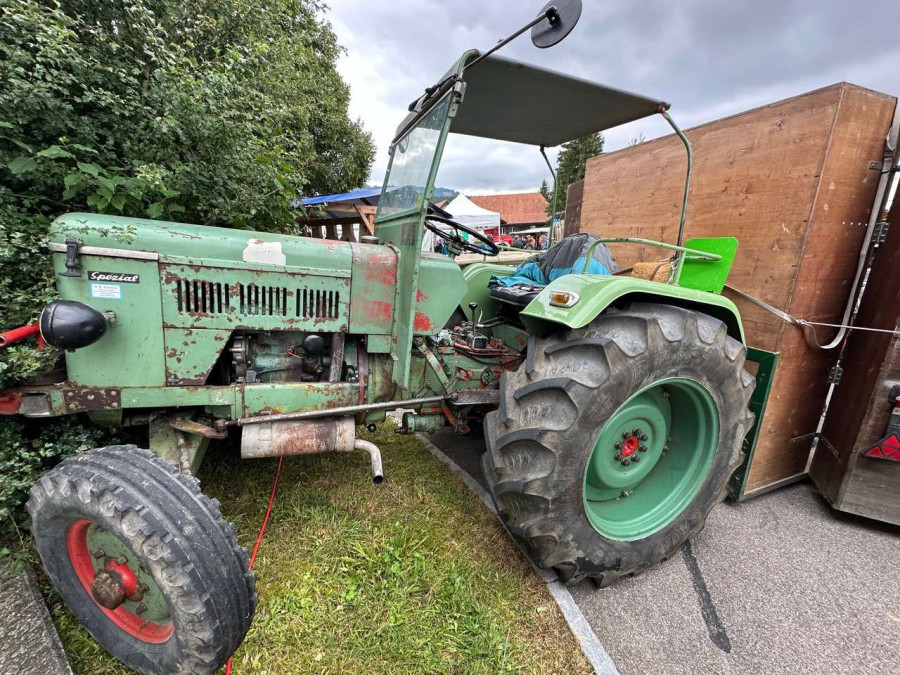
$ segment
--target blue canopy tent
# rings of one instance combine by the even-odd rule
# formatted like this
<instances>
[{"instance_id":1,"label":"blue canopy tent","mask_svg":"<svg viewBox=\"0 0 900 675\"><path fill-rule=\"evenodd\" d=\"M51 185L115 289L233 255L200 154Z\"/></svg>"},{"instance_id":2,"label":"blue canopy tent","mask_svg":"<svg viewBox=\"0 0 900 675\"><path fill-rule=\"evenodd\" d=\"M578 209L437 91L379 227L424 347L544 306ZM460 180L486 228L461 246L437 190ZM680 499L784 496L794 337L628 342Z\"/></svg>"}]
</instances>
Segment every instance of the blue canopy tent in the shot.
<instances>
[{"instance_id":1,"label":"blue canopy tent","mask_svg":"<svg viewBox=\"0 0 900 675\"><path fill-rule=\"evenodd\" d=\"M313 232L325 230L324 238L356 240L360 226L364 226L370 235L373 231L373 222L378 203L382 192L381 188L362 188L344 193L306 197L294 203L295 207L303 207L307 213L297 219L298 223L313 228ZM452 218L451 214L430 202L430 210L443 217ZM337 225L341 226L341 236L337 234Z\"/></svg>"}]
</instances>

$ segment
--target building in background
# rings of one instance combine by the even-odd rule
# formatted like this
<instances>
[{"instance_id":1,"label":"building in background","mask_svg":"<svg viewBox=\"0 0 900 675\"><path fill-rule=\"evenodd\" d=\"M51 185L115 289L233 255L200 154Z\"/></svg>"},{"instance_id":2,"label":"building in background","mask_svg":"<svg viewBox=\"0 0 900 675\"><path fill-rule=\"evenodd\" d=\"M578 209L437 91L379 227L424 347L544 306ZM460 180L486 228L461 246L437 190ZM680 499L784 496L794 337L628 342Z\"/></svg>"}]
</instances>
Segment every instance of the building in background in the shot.
<instances>
[{"instance_id":1,"label":"building in background","mask_svg":"<svg viewBox=\"0 0 900 675\"><path fill-rule=\"evenodd\" d=\"M469 198L472 202L485 209L499 213L501 220L501 233L506 234L514 234L519 231L543 227L547 227L548 219L548 201L538 192L531 193L521 193L475 196Z\"/></svg>"}]
</instances>

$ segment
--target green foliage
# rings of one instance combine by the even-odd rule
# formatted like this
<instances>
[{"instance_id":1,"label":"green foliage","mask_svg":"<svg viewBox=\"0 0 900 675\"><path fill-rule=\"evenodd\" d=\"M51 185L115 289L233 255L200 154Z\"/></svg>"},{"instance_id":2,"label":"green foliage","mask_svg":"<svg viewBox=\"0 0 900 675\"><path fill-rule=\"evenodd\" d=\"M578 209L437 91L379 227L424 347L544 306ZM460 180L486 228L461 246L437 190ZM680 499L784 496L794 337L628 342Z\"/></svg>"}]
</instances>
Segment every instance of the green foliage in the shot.
<instances>
[{"instance_id":1,"label":"green foliage","mask_svg":"<svg viewBox=\"0 0 900 675\"><path fill-rule=\"evenodd\" d=\"M564 212L566 203L566 190L569 185L584 178L587 160L602 153L604 144L604 136L599 132L575 140L563 145L557 157L557 181L560 190L557 199L558 203L557 212Z\"/></svg>"},{"instance_id":2,"label":"green foliage","mask_svg":"<svg viewBox=\"0 0 900 675\"><path fill-rule=\"evenodd\" d=\"M38 429L27 426L15 418L0 418L0 533L6 532L16 523L20 523L25 515L21 508L27 497L27 491L38 477L61 459L93 447L104 445L110 437L109 433L86 425L76 418L61 419L42 426Z\"/></svg>"},{"instance_id":3,"label":"green foliage","mask_svg":"<svg viewBox=\"0 0 900 675\"><path fill-rule=\"evenodd\" d=\"M339 192L360 186L368 174L374 151L370 136L346 115L350 92L334 68L341 49L316 0L213 0L185 5L153 0L69 0L59 3L24 0L0 0L0 199L0 287L5 301L0 309L0 326L10 327L31 321L49 295L50 276L41 240L49 222L60 213L82 210L271 231L288 230L292 221L292 202L298 193ZM14 368L4 355L8 378Z\"/></svg>"},{"instance_id":4,"label":"green foliage","mask_svg":"<svg viewBox=\"0 0 900 675\"><path fill-rule=\"evenodd\" d=\"M0 331L30 323L54 296L52 271L43 240L52 219L65 212L87 211L272 231L288 231L293 221L292 201L301 193L341 192L364 184L375 152L370 136L346 114L350 91L334 68L341 50L317 0L204 0L187 4L156 0L0 0ZM39 353L32 342L0 352L0 388L11 386L59 357L51 350ZM45 455L58 446L42 445Z\"/></svg>"}]
</instances>

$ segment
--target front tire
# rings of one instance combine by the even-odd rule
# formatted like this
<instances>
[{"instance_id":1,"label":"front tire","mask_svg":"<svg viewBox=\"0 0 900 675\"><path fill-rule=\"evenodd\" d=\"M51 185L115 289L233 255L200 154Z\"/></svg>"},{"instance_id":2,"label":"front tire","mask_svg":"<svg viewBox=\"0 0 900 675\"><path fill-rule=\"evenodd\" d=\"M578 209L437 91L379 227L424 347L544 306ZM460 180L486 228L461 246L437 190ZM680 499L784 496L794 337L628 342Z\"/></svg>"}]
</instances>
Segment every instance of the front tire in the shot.
<instances>
[{"instance_id":1,"label":"front tire","mask_svg":"<svg viewBox=\"0 0 900 675\"><path fill-rule=\"evenodd\" d=\"M136 446L113 446L92 450L66 460L45 475L31 488L28 508L35 545L55 589L96 640L116 658L141 673L157 675L174 673L207 674L220 667L241 643L251 623L256 604L255 577L248 569L247 551L237 544L234 526L221 517L217 502L202 495L197 479L178 472L174 464Z\"/></svg>"},{"instance_id":2,"label":"front tire","mask_svg":"<svg viewBox=\"0 0 900 675\"><path fill-rule=\"evenodd\" d=\"M511 532L526 543L540 567L555 569L563 581L574 582L590 576L602 586L670 557L688 537L701 530L712 507L724 498L729 477L740 464L742 442L754 419L747 406L756 380L743 368L747 349L728 335L725 324L709 316L669 305L633 304L626 310L601 315L585 328L530 341L526 365L501 377L500 408L486 416L483 471L499 511Z\"/></svg>"}]
</instances>

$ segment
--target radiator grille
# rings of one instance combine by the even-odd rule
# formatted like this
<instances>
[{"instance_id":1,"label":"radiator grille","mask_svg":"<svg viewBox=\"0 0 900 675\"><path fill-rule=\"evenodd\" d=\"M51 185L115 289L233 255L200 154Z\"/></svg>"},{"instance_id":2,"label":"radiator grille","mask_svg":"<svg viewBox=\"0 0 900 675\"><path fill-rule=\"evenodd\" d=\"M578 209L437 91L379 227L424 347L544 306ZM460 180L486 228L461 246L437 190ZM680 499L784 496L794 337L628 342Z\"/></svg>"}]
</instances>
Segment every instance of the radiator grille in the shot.
<instances>
[{"instance_id":1,"label":"radiator grille","mask_svg":"<svg viewBox=\"0 0 900 675\"><path fill-rule=\"evenodd\" d=\"M285 286L269 286L237 282L232 284L197 280L186 280L178 279L175 288L177 310L182 313L216 315L236 313L252 316L293 316L299 318L326 319L337 319L340 315L340 292L328 290L295 289L291 290Z\"/></svg>"}]
</instances>

